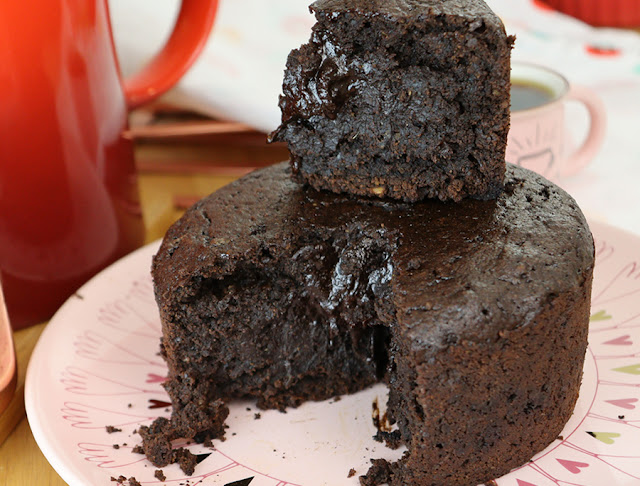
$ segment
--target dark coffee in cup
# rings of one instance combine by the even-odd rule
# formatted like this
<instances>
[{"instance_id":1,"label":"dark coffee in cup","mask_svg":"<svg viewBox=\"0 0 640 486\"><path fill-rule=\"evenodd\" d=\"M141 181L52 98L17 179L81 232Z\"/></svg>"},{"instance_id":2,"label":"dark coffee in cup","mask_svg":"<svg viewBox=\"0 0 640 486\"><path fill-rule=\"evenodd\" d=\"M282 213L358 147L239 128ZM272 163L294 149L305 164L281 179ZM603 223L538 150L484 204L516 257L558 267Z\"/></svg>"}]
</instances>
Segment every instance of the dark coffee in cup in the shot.
<instances>
[{"instance_id":1,"label":"dark coffee in cup","mask_svg":"<svg viewBox=\"0 0 640 486\"><path fill-rule=\"evenodd\" d=\"M534 108L541 106L553 100L555 96L551 89L543 85L527 81L518 81L513 82L511 86L511 111L516 111Z\"/></svg>"},{"instance_id":2,"label":"dark coffee in cup","mask_svg":"<svg viewBox=\"0 0 640 486\"><path fill-rule=\"evenodd\" d=\"M596 94L587 88L570 84L562 75L546 67L524 62L512 62L511 81L511 109L510 128L505 157L507 162L538 172L551 181L577 173L589 163L601 145L604 137L606 114L602 103ZM564 105L569 101L579 102L586 107L590 120L589 131L581 146L570 152L565 152L565 113Z\"/></svg>"}]
</instances>

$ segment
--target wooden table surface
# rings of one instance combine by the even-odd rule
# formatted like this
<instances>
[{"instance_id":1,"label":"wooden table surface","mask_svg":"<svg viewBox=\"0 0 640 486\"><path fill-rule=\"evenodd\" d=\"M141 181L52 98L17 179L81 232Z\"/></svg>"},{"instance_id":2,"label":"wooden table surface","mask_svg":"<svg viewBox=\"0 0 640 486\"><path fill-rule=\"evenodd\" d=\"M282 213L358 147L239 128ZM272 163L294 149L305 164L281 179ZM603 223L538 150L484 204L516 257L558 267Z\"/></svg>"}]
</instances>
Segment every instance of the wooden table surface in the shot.
<instances>
[{"instance_id":1,"label":"wooden table surface","mask_svg":"<svg viewBox=\"0 0 640 486\"><path fill-rule=\"evenodd\" d=\"M186 137L158 142L140 141L136 142L136 154L139 173L140 194L147 233L146 240L150 242L161 237L172 222L179 218L185 204L210 193L235 179L252 168L271 164L287 158L286 148L279 146L267 146L264 142L264 135L254 134L235 136L206 136ZM39 485L62 486L66 484L49 464L37 446L24 413L23 391L26 367L33 348L46 322L14 333L19 375L18 390L11 407L0 416L0 423L10 421L19 422L0 447L0 486L28 486Z\"/></svg>"}]
</instances>

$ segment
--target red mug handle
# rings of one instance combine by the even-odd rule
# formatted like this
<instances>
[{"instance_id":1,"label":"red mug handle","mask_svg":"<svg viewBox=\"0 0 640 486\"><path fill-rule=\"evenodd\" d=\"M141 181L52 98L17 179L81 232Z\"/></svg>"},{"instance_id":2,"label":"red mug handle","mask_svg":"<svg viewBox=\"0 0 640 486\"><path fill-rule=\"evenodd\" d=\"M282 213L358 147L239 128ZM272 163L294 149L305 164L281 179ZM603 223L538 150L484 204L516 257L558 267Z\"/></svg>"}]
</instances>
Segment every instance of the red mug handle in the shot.
<instances>
[{"instance_id":1,"label":"red mug handle","mask_svg":"<svg viewBox=\"0 0 640 486\"><path fill-rule=\"evenodd\" d=\"M572 85L567 97L568 101L574 101L581 102L586 108L590 117L590 127L586 138L583 144L567 159L565 164L560 170L560 176L565 177L570 176L575 174L585 167L591 162L603 143L606 130L606 111L603 103L597 95L591 90L583 86Z\"/></svg>"},{"instance_id":2,"label":"red mug handle","mask_svg":"<svg viewBox=\"0 0 640 486\"><path fill-rule=\"evenodd\" d=\"M170 89L185 73L193 63L205 44L214 22L218 6L218 0L182 0L181 8L171 35L161 51L138 73L124 81L124 91L129 109L135 108L150 101Z\"/></svg>"}]
</instances>

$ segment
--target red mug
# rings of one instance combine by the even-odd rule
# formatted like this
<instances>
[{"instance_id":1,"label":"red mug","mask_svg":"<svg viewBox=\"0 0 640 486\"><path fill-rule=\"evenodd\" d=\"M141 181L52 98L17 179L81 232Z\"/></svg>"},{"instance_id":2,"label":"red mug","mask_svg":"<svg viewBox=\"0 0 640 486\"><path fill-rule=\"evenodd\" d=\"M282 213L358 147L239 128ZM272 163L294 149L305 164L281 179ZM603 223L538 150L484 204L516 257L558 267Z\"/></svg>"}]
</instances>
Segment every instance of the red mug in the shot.
<instances>
[{"instance_id":1,"label":"red mug","mask_svg":"<svg viewBox=\"0 0 640 486\"><path fill-rule=\"evenodd\" d=\"M139 200L132 143L122 135L127 127L128 110L152 99L170 88L190 66L206 42L217 10L218 0L184 0L172 34L166 44L144 69L131 79L122 80L113 43L107 0L23 0L0 2L0 276L12 325L16 329L47 319L79 286L100 270L144 242L144 228Z\"/></svg>"}]
</instances>

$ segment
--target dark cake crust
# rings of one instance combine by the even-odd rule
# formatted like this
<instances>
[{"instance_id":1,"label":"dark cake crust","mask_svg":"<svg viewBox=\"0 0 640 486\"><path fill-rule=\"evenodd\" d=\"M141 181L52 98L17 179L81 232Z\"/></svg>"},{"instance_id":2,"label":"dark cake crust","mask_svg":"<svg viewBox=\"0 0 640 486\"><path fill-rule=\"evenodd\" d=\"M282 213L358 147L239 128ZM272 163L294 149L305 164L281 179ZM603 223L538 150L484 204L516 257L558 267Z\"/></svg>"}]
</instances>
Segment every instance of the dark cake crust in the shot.
<instances>
[{"instance_id":1,"label":"dark cake crust","mask_svg":"<svg viewBox=\"0 0 640 486\"><path fill-rule=\"evenodd\" d=\"M196 204L169 230L153 263L155 290L163 327L162 348L170 370L166 386L173 403L173 415L165 430L177 429L199 439L219 436L226 411L219 403L237 397L256 397L261 407L283 407L359 389L381 379L390 385L388 412L398 425L392 441L406 444L408 451L398 463L379 463L362 484L373 484L387 475L391 485L471 485L493 479L518 466L555 439L573 411L580 383L586 346L594 250L587 222L571 197L536 174L510 165L504 191L495 201L465 200L456 204L427 200L414 204L320 192L292 181L285 163L246 176Z\"/></svg>"},{"instance_id":2,"label":"dark cake crust","mask_svg":"<svg viewBox=\"0 0 640 486\"><path fill-rule=\"evenodd\" d=\"M500 20L481 0L318 0L311 7L317 18L309 43L291 52L287 64L280 101L282 124L271 139L288 142L294 175L299 182L310 183L314 188L370 196L386 196L407 201L416 201L428 197L457 201L468 196L481 199L496 198L503 186L505 166L504 158L509 122L510 90L510 54L513 38L507 36Z\"/></svg>"}]
</instances>

